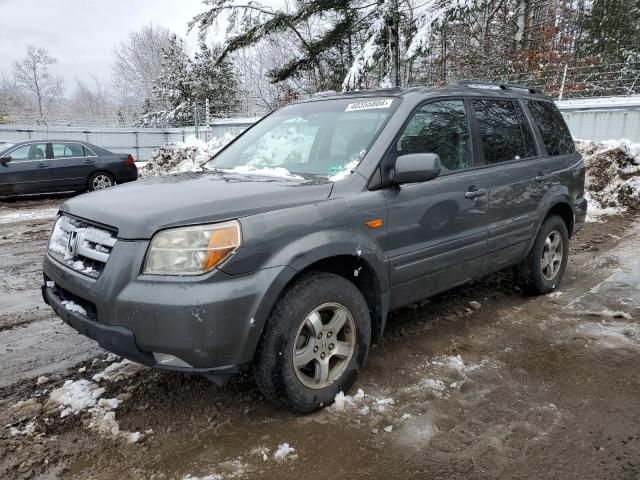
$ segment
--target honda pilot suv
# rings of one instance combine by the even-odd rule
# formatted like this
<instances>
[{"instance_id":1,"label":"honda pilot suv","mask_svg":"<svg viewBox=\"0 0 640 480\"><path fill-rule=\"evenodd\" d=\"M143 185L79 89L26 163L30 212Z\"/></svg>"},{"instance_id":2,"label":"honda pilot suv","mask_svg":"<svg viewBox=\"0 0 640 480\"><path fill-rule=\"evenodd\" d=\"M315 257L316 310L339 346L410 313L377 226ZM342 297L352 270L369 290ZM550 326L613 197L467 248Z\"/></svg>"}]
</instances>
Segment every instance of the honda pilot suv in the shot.
<instances>
[{"instance_id":1,"label":"honda pilot suv","mask_svg":"<svg viewBox=\"0 0 640 480\"><path fill-rule=\"evenodd\" d=\"M250 369L258 386L268 399L295 412L309 412L333 402L336 393L350 389L364 365L371 343L381 339L389 312L456 286L512 266L527 289L542 295L558 287L566 267L570 238L584 223L587 205L584 195L585 165L556 106L538 90L500 85L459 84L441 88L413 88L321 95L282 108L255 124L213 157L201 172L157 177L69 199L60 209L44 258L43 298L67 324L119 356L156 368L202 374L220 383L241 369Z\"/></svg>"}]
</instances>

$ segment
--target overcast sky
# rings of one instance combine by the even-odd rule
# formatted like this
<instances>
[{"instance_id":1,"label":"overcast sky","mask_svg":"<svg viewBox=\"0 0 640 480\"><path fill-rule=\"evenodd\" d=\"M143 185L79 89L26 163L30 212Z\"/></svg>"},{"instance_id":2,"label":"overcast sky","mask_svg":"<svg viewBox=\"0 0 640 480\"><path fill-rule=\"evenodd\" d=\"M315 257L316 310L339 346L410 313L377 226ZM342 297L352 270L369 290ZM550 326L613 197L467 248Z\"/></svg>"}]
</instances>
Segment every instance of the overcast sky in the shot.
<instances>
[{"instance_id":1,"label":"overcast sky","mask_svg":"<svg viewBox=\"0 0 640 480\"><path fill-rule=\"evenodd\" d=\"M47 48L59 63L51 68L51 72L63 74L67 93L73 92L77 79L91 81L91 74L96 75L107 83L114 48L131 30L136 30L149 23L164 26L186 39L189 46L195 47L198 33L194 30L187 38L187 23L195 15L206 9L201 0L0 0L0 73L11 77L13 63L24 57L26 45L31 44Z\"/></svg>"}]
</instances>

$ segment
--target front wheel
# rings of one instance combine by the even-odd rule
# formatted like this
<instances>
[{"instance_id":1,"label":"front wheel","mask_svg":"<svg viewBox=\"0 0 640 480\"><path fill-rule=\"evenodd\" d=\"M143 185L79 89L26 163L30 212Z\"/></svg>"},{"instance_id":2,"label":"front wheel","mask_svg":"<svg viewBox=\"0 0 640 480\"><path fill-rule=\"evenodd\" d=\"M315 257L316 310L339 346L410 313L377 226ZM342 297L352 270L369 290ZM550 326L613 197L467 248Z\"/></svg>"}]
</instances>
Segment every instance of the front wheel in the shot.
<instances>
[{"instance_id":1,"label":"front wheel","mask_svg":"<svg viewBox=\"0 0 640 480\"><path fill-rule=\"evenodd\" d=\"M566 224L562 218L554 215L547 218L541 226L528 257L518 268L518 272L521 282L530 292L538 294L546 294L555 289L560 283L567 265L569 246L569 238Z\"/></svg>"},{"instance_id":2,"label":"front wheel","mask_svg":"<svg viewBox=\"0 0 640 480\"><path fill-rule=\"evenodd\" d=\"M337 393L348 390L352 386L365 362L370 342L371 331L369 310L365 300L355 285L342 277L328 273L316 272L304 276L288 289L276 305L266 327L253 364L253 375L256 383L266 398L279 405L299 413L309 413L332 403Z\"/></svg>"}]
</instances>

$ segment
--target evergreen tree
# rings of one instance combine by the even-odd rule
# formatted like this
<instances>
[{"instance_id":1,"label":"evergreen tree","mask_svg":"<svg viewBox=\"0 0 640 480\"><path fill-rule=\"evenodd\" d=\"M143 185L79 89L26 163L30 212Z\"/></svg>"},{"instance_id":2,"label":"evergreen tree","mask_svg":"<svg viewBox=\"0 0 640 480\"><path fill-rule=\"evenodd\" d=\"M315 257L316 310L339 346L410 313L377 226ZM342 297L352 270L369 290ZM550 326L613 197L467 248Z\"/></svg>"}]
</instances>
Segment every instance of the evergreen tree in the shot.
<instances>
[{"instance_id":1,"label":"evergreen tree","mask_svg":"<svg viewBox=\"0 0 640 480\"><path fill-rule=\"evenodd\" d=\"M640 0L593 0L590 13L584 17L584 28L586 37L582 45L582 54L586 56L592 56L610 63L622 63L640 60Z\"/></svg>"},{"instance_id":2,"label":"evergreen tree","mask_svg":"<svg viewBox=\"0 0 640 480\"><path fill-rule=\"evenodd\" d=\"M162 73L154 82L152 97L144 105L145 111L140 123L154 125L181 124L193 122L194 104L203 109L208 99L214 115L232 111L238 102L237 80L231 64L228 60L217 61L221 51L202 44L192 59L186 52L183 41L174 36L163 54Z\"/></svg>"}]
</instances>

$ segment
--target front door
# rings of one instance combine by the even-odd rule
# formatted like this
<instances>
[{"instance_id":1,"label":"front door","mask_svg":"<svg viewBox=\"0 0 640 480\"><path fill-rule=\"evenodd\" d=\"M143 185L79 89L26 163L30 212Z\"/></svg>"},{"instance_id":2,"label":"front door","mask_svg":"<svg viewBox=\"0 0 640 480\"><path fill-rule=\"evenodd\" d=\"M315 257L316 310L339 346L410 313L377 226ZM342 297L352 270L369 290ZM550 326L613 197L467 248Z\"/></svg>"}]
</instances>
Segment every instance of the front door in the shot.
<instances>
[{"instance_id":1,"label":"front door","mask_svg":"<svg viewBox=\"0 0 640 480\"><path fill-rule=\"evenodd\" d=\"M488 182L485 175L474 167L473 148L469 124L469 113L463 99L448 99L427 102L418 109L397 140L395 151L398 156L413 153L437 153L441 159L442 171L438 178L425 182L401 185L384 189L388 212L388 249L391 287L391 309L408 304L474 278L479 274L487 244L486 222Z\"/></svg>"},{"instance_id":2,"label":"front door","mask_svg":"<svg viewBox=\"0 0 640 480\"><path fill-rule=\"evenodd\" d=\"M0 164L0 195L7 196L19 194L36 193L49 190L50 186L50 162L46 157L46 143L33 143L19 146L3 155L10 157L10 161L4 164Z\"/></svg>"}]
</instances>

